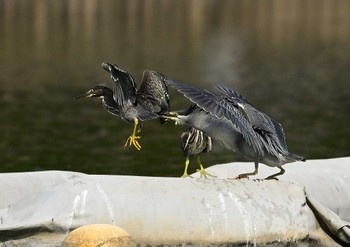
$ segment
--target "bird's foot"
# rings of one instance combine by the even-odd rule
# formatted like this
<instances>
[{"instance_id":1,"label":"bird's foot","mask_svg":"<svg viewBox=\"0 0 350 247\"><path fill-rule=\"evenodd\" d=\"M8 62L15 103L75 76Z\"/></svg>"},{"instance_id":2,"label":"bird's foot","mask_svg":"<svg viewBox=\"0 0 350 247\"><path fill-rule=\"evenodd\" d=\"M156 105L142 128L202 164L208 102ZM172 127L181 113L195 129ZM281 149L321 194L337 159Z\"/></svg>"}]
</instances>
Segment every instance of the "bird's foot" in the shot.
<instances>
[{"instance_id":1,"label":"bird's foot","mask_svg":"<svg viewBox=\"0 0 350 247\"><path fill-rule=\"evenodd\" d=\"M241 174L236 177L232 178L233 179L245 179L243 178L249 179L249 176L246 174Z\"/></svg>"},{"instance_id":2,"label":"bird's foot","mask_svg":"<svg viewBox=\"0 0 350 247\"><path fill-rule=\"evenodd\" d=\"M240 174L235 178L233 179L242 179L246 178L249 179L250 176L254 176L254 175L258 174L258 169L256 165L254 172L253 170L253 172Z\"/></svg>"},{"instance_id":3,"label":"bird's foot","mask_svg":"<svg viewBox=\"0 0 350 247\"><path fill-rule=\"evenodd\" d=\"M205 171L205 170L202 166L201 168L196 170L196 171L200 173L200 178L204 177L206 179L209 177L207 176L214 177L218 177L216 176L211 174Z\"/></svg>"},{"instance_id":4,"label":"bird's foot","mask_svg":"<svg viewBox=\"0 0 350 247\"><path fill-rule=\"evenodd\" d=\"M182 178L184 178L188 177L192 178L193 177L186 172L184 172L184 174L180 177Z\"/></svg>"},{"instance_id":5,"label":"bird's foot","mask_svg":"<svg viewBox=\"0 0 350 247\"><path fill-rule=\"evenodd\" d=\"M264 179L265 180L274 180L279 181L279 179L275 176L269 176Z\"/></svg>"},{"instance_id":6,"label":"bird's foot","mask_svg":"<svg viewBox=\"0 0 350 247\"><path fill-rule=\"evenodd\" d=\"M124 148L127 148L128 146L131 147L132 145L139 151L141 150L141 146L138 141L139 138L140 140L141 136L138 136L132 135L130 136L129 136L124 146Z\"/></svg>"}]
</instances>

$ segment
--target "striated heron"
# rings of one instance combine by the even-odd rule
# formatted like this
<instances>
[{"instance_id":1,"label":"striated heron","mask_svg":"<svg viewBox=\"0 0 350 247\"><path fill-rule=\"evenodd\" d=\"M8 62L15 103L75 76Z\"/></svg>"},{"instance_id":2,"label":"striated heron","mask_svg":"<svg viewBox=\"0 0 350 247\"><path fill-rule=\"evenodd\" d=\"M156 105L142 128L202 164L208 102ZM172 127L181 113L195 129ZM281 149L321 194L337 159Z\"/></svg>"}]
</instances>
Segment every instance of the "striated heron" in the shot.
<instances>
[{"instance_id":1,"label":"striated heron","mask_svg":"<svg viewBox=\"0 0 350 247\"><path fill-rule=\"evenodd\" d=\"M207 178L207 176L214 176L206 172L201 162L200 157L201 153L211 152L212 146L212 139L201 131L193 127L188 127L181 135L180 139L180 143L181 149L183 153L186 157L185 165L185 169L182 177L187 177L189 176L187 172L190 161L190 157L197 155L197 162L200 168L196 170L200 173L200 177L204 177Z\"/></svg>"},{"instance_id":2,"label":"striated heron","mask_svg":"<svg viewBox=\"0 0 350 247\"><path fill-rule=\"evenodd\" d=\"M221 85L216 85L217 89L223 93L223 96L215 94L207 90L199 89L173 80L167 79L167 83L195 104L186 110L165 114L165 117L173 120L182 125L188 125L202 131L209 136L215 141L230 150L241 153L244 156L254 161L255 169L253 172L240 174L237 178L245 178L258 173L259 162L272 167L278 167L281 171L265 178L268 179L275 179L277 175L282 175L285 171L282 167L284 164L296 161L306 161L303 157L289 152L287 146L284 133L281 124L276 121L264 113L259 111L255 108L241 95L233 90Z\"/></svg>"},{"instance_id":3,"label":"striated heron","mask_svg":"<svg viewBox=\"0 0 350 247\"><path fill-rule=\"evenodd\" d=\"M141 133L141 122L158 118L160 113L161 114L169 111L169 96L167 86L164 77L158 72L146 70L143 74L142 83L138 91L134 77L125 70L114 64L114 65L105 62L101 64L103 68L110 73L112 81L112 89L100 85L96 86L83 95L75 97L77 98L88 97L98 97L102 98L102 105L108 112L114 115L119 116L125 121L130 123L134 123L134 128L132 133L128 138L124 146L124 147L133 146L138 150L141 150L141 146L138 141L141 137L136 134ZM160 118L162 123L166 120Z\"/></svg>"}]
</instances>

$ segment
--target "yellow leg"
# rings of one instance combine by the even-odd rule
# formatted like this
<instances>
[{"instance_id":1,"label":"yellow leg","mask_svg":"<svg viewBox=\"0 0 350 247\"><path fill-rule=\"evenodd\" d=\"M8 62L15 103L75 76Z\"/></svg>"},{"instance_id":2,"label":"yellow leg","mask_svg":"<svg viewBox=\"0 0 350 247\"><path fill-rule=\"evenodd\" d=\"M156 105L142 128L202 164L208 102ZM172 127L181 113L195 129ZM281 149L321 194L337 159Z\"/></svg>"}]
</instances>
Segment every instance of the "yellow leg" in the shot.
<instances>
[{"instance_id":1,"label":"yellow leg","mask_svg":"<svg viewBox=\"0 0 350 247\"><path fill-rule=\"evenodd\" d=\"M187 172L190 161L189 162L189 157L187 157L185 163L185 169L183 175L180 177L184 178L187 177L191 177Z\"/></svg>"},{"instance_id":2,"label":"yellow leg","mask_svg":"<svg viewBox=\"0 0 350 247\"><path fill-rule=\"evenodd\" d=\"M134 129L132 135L129 136L124 146L124 148L128 147L129 145L131 148L132 144L136 149L140 151L141 150L141 146L138 141L141 137L142 136L136 136L137 133L140 133L140 129L138 128L138 124L139 122L137 118L134 118Z\"/></svg>"},{"instance_id":3,"label":"yellow leg","mask_svg":"<svg viewBox=\"0 0 350 247\"><path fill-rule=\"evenodd\" d=\"M201 163L200 157L198 154L197 162L199 165L200 169L196 169L198 170L196 171L200 173L200 178L204 177L205 178L207 179L208 177L206 176L217 177L206 172L202 164Z\"/></svg>"}]
</instances>

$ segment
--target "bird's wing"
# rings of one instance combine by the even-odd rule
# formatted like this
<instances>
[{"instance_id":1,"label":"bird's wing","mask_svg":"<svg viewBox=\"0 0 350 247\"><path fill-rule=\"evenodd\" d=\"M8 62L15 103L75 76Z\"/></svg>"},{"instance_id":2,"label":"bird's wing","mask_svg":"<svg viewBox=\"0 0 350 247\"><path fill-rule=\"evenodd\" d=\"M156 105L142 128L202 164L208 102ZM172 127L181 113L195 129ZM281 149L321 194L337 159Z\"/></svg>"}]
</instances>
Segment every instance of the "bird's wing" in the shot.
<instances>
[{"instance_id":1,"label":"bird's wing","mask_svg":"<svg viewBox=\"0 0 350 247\"><path fill-rule=\"evenodd\" d=\"M141 122L146 121L154 119L159 118L159 115L150 111L146 109L142 106L141 105L137 105L137 106L130 107L126 109L125 114L125 118L131 119L135 117L137 117Z\"/></svg>"},{"instance_id":2,"label":"bird's wing","mask_svg":"<svg viewBox=\"0 0 350 247\"><path fill-rule=\"evenodd\" d=\"M116 116L120 116L120 112L118 108L112 107L108 105L104 104L103 106L105 109L106 110L111 114Z\"/></svg>"},{"instance_id":3,"label":"bird's wing","mask_svg":"<svg viewBox=\"0 0 350 247\"><path fill-rule=\"evenodd\" d=\"M237 92L233 90L222 85L215 85L217 89L224 93L228 101L232 102L241 112L243 114L244 114L253 127L255 127L268 132L272 132L274 129L273 123L270 121L270 117L254 108L246 99L246 98Z\"/></svg>"},{"instance_id":4,"label":"bird's wing","mask_svg":"<svg viewBox=\"0 0 350 247\"><path fill-rule=\"evenodd\" d=\"M215 85L217 89L218 89L222 92L227 96L229 100L233 101L247 118L255 130L263 140L265 144L267 150L271 150L271 154L275 155L275 154L270 147L273 145L276 147L273 150L276 148L282 152L287 149L284 132L282 127L280 123L270 117L266 114L258 110L251 105L244 96L233 90L222 85ZM269 140L263 136L268 134ZM273 144L269 143L273 140Z\"/></svg>"},{"instance_id":5,"label":"bird's wing","mask_svg":"<svg viewBox=\"0 0 350 247\"><path fill-rule=\"evenodd\" d=\"M287 144L286 141L285 136L282 125L275 120L271 118L270 118L275 128L276 134L280 142L280 143L284 149L288 150Z\"/></svg>"},{"instance_id":6,"label":"bird's wing","mask_svg":"<svg viewBox=\"0 0 350 247\"><path fill-rule=\"evenodd\" d=\"M131 103L135 103L136 101L136 92L137 88L136 83L133 77L125 70L114 64L114 65L104 62L103 64L102 62L102 67L111 74L113 94L113 97L118 106L124 107L123 106L126 102L130 104Z\"/></svg>"},{"instance_id":7,"label":"bird's wing","mask_svg":"<svg viewBox=\"0 0 350 247\"><path fill-rule=\"evenodd\" d=\"M167 80L167 83L181 93L187 98L201 108L208 112L215 117L220 119L225 118L233 123L233 124L237 129L243 136L246 141L253 147L254 151L264 156L263 146L264 147L263 141L257 135L252 126L249 122L233 103L222 97L218 96L214 94L209 91L200 89L172 80Z\"/></svg>"},{"instance_id":8,"label":"bird's wing","mask_svg":"<svg viewBox=\"0 0 350 247\"><path fill-rule=\"evenodd\" d=\"M120 108L119 110L118 106L114 100L113 97L104 97L104 100L103 98L102 104L105 110L106 110L110 113L116 116L120 116Z\"/></svg>"},{"instance_id":9,"label":"bird's wing","mask_svg":"<svg viewBox=\"0 0 350 247\"><path fill-rule=\"evenodd\" d=\"M237 92L220 84L214 84L215 87L229 97L235 101L235 102L243 104L249 104L249 103L245 97Z\"/></svg>"},{"instance_id":10,"label":"bird's wing","mask_svg":"<svg viewBox=\"0 0 350 247\"><path fill-rule=\"evenodd\" d=\"M153 112L159 113L168 112L170 108L170 103L167 85L166 86L165 80L165 76L155 71L146 70L143 74L143 80L140 88L137 93L138 100L142 104L149 110Z\"/></svg>"}]
</instances>

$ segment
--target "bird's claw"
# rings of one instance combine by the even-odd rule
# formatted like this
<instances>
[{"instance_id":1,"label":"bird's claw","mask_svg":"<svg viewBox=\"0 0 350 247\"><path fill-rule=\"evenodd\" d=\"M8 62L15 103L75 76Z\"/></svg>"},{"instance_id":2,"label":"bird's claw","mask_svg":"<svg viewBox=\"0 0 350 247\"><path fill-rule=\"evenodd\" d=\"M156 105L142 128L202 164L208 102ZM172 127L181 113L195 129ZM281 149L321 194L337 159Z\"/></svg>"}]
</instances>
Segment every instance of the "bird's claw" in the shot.
<instances>
[{"instance_id":1,"label":"bird's claw","mask_svg":"<svg viewBox=\"0 0 350 247\"><path fill-rule=\"evenodd\" d=\"M204 177L206 179L209 177L207 176L214 177L218 177L216 176L211 174L205 171L205 170L202 166L201 168L196 170L196 171L200 173L200 178Z\"/></svg>"},{"instance_id":2,"label":"bird's claw","mask_svg":"<svg viewBox=\"0 0 350 247\"><path fill-rule=\"evenodd\" d=\"M188 177L192 178L192 176L185 172L181 177L181 178L185 178Z\"/></svg>"},{"instance_id":3,"label":"bird's claw","mask_svg":"<svg viewBox=\"0 0 350 247\"><path fill-rule=\"evenodd\" d=\"M249 176L245 174L242 174L238 175L239 176L232 178L235 179L245 179L243 178L249 179Z\"/></svg>"},{"instance_id":4,"label":"bird's claw","mask_svg":"<svg viewBox=\"0 0 350 247\"><path fill-rule=\"evenodd\" d=\"M139 136L132 135L130 136L129 136L124 146L124 148L127 148L128 146L131 147L132 145L139 151L141 150L141 146L138 141L138 139L142 138Z\"/></svg>"}]
</instances>

